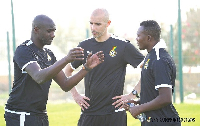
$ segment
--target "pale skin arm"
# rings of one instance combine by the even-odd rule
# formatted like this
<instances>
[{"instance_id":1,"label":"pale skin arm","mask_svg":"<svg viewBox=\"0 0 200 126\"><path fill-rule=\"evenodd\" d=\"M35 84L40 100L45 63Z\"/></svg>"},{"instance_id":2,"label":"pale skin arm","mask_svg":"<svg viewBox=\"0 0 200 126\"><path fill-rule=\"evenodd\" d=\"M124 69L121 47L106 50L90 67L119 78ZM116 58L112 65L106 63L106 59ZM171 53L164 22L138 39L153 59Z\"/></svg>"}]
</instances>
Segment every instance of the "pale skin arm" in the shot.
<instances>
[{"instance_id":1,"label":"pale skin arm","mask_svg":"<svg viewBox=\"0 0 200 126\"><path fill-rule=\"evenodd\" d=\"M121 106L120 109L123 108L123 104L126 102L136 98L136 96L131 93L133 92L130 93L125 95L117 96L113 97L113 99L119 99L115 101L112 105L116 106L114 107L116 108L120 106ZM134 89L135 90L139 93L138 94L140 93L141 85L141 78L135 86Z\"/></svg>"},{"instance_id":2,"label":"pale skin arm","mask_svg":"<svg viewBox=\"0 0 200 126\"><path fill-rule=\"evenodd\" d=\"M119 99L112 104L113 106L114 104L115 108L116 108L120 106L121 106L120 109L125 107L127 106L123 106L124 103L128 101L132 101L131 100L136 98L136 96L131 93L133 92L130 93L125 95L117 96L113 97L113 99ZM134 90L136 90L138 94L140 94L141 86L141 77L140 79L136 85L135 84ZM141 66L139 67L142 68L144 61L143 61L137 66Z\"/></svg>"},{"instance_id":3,"label":"pale skin arm","mask_svg":"<svg viewBox=\"0 0 200 126\"><path fill-rule=\"evenodd\" d=\"M134 118L141 113L148 111L156 110L161 108L167 105L172 103L172 89L168 87L161 87L157 90L159 91L159 95L154 99L152 101L136 106L132 106L134 107L129 108L129 111Z\"/></svg>"},{"instance_id":4,"label":"pale skin arm","mask_svg":"<svg viewBox=\"0 0 200 126\"><path fill-rule=\"evenodd\" d=\"M89 98L83 95L79 94L77 90L76 91L76 87L74 87L71 89L71 93L76 103L80 106L83 111L85 107L86 109L91 105L88 104L86 100L91 100ZM70 64L66 64L68 65L65 67L65 73L67 77L72 76L72 74L74 70L71 68Z\"/></svg>"}]
</instances>

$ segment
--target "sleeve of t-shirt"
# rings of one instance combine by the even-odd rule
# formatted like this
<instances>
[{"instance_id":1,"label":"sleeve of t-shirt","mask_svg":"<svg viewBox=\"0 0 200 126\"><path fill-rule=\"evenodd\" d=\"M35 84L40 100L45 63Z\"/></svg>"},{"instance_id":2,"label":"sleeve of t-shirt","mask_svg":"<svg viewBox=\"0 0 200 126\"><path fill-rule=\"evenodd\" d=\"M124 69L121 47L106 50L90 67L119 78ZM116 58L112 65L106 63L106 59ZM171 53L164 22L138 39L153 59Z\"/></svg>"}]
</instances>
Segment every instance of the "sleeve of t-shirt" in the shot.
<instances>
[{"instance_id":1,"label":"sleeve of t-shirt","mask_svg":"<svg viewBox=\"0 0 200 126\"><path fill-rule=\"evenodd\" d=\"M33 53L32 52L28 47L24 45L25 46L20 46L16 49L14 57L14 60L22 71L22 72L26 72L25 71L24 69L26 68L26 66L34 62L37 62L35 58L34 57Z\"/></svg>"},{"instance_id":2,"label":"sleeve of t-shirt","mask_svg":"<svg viewBox=\"0 0 200 126\"><path fill-rule=\"evenodd\" d=\"M76 69L81 65L83 64L83 61L79 60L74 60L76 61L71 62L71 68L75 70ZM82 47L83 48L81 45L81 43L76 47ZM86 55L86 52L84 52L84 55Z\"/></svg>"},{"instance_id":3,"label":"sleeve of t-shirt","mask_svg":"<svg viewBox=\"0 0 200 126\"><path fill-rule=\"evenodd\" d=\"M155 88L156 90L161 87L167 87L172 88L171 75L171 71L169 65L164 60L160 59L158 60L156 60L153 64L153 75L155 79Z\"/></svg>"},{"instance_id":4,"label":"sleeve of t-shirt","mask_svg":"<svg viewBox=\"0 0 200 126\"><path fill-rule=\"evenodd\" d=\"M124 61L125 59L126 63L131 65L135 68L144 60L144 56L140 53L138 49L136 49L134 45L133 45L129 42L127 42L125 48L124 57Z\"/></svg>"}]
</instances>

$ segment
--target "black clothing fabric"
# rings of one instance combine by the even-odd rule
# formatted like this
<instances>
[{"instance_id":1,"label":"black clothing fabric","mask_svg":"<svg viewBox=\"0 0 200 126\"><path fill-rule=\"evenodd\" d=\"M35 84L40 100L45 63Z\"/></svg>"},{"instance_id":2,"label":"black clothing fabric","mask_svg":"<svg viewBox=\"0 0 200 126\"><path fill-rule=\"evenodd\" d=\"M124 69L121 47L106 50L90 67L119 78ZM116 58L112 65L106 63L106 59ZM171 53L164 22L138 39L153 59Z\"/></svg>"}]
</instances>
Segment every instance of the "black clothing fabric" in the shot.
<instances>
[{"instance_id":1,"label":"black clothing fabric","mask_svg":"<svg viewBox=\"0 0 200 126\"><path fill-rule=\"evenodd\" d=\"M48 94L49 90L52 80L50 80L42 84L39 84L33 80L29 74L24 70L26 66L34 62L37 62L40 66L43 69L48 67L56 62L56 58L51 50L47 49L46 48L42 49L37 48L31 40L27 40L27 41L18 46L15 52L13 60L14 64L14 80L12 90L9 96L9 98L6 105L6 109L7 109L18 112L28 112L36 114L44 114L46 111L46 106L48 98Z\"/></svg>"},{"instance_id":2,"label":"black clothing fabric","mask_svg":"<svg viewBox=\"0 0 200 126\"><path fill-rule=\"evenodd\" d=\"M25 119L24 126L49 126L48 118L47 114L43 114L45 115L25 115ZM20 126L20 115L18 114L7 112L5 112L4 117L6 121L6 126Z\"/></svg>"},{"instance_id":3,"label":"black clothing fabric","mask_svg":"<svg viewBox=\"0 0 200 126\"><path fill-rule=\"evenodd\" d=\"M158 49L159 53L156 53L155 49L152 49L148 54L145 59L141 74L141 85L140 102L141 104L149 102L156 98L159 94L158 88L163 87L168 87L172 89L172 92L175 86L176 71L176 67L174 62L172 58L164 48L162 48ZM176 119L180 118L176 110L173 105L174 104L170 104L158 110L157 110L145 112L146 117L147 115L147 121L143 122L143 126L159 126L161 125L166 126L164 125L169 126L180 125L180 121L173 121L174 117ZM172 121L167 123L165 123L166 119L172 119ZM156 55L159 54L159 56Z\"/></svg>"},{"instance_id":4,"label":"black clothing fabric","mask_svg":"<svg viewBox=\"0 0 200 126\"><path fill-rule=\"evenodd\" d=\"M127 126L127 115L125 111L121 111L113 114L103 115L89 115L81 114L81 116L78 123L78 126Z\"/></svg>"},{"instance_id":5,"label":"black clothing fabric","mask_svg":"<svg viewBox=\"0 0 200 126\"><path fill-rule=\"evenodd\" d=\"M113 35L109 38L109 39L103 42L97 42L94 38L90 38L86 40L81 42L78 47L82 47L84 50L84 58L85 60L88 54L88 53L92 52L93 54L99 51L103 51L104 55L104 62L99 65L92 70L86 75L84 79L85 87L85 95L90 98L90 101L86 101L90 104L89 108L84 110L82 114L89 115L104 115L111 114L115 113L115 109L119 109L114 107L112 104L115 101L111 99L115 96L118 96L123 94L125 76L126 72L126 68L127 64L131 64L134 67L136 67L143 61L144 57L130 42L124 39L120 39L120 38ZM81 65L85 63L87 61L83 60L85 61L75 61L71 63L71 64L73 68L77 68Z\"/></svg>"}]
</instances>

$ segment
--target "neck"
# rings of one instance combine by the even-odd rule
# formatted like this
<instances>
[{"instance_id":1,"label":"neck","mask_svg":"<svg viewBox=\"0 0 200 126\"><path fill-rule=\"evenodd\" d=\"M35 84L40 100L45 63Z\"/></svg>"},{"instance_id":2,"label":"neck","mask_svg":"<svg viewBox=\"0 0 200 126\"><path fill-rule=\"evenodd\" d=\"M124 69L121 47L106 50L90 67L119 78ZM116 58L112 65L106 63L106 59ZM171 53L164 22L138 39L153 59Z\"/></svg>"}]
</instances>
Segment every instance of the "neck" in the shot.
<instances>
[{"instance_id":1,"label":"neck","mask_svg":"<svg viewBox=\"0 0 200 126\"><path fill-rule=\"evenodd\" d=\"M149 46L149 48L147 48L147 52L149 53L158 42L154 41L153 40Z\"/></svg>"},{"instance_id":2,"label":"neck","mask_svg":"<svg viewBox=\"0 0 200 126\"><path fill-rule=\"evenodd\" d=\"M103 42L107 40L111 35L110 33L108 33L104 34L104 35L94 39L97 41L98 42Z\"/></svg>"},{"instance_id":3,"label":"neck","mask_svg":"<svg viewBox=\"0 0 200 126\"><path fill-rule=\"evenodd\" d=\"M32 38L30 39L38 48L43 49L44 45L41 45L39 41L34 37L30 37Z\"/></svg>"}]
</instances>

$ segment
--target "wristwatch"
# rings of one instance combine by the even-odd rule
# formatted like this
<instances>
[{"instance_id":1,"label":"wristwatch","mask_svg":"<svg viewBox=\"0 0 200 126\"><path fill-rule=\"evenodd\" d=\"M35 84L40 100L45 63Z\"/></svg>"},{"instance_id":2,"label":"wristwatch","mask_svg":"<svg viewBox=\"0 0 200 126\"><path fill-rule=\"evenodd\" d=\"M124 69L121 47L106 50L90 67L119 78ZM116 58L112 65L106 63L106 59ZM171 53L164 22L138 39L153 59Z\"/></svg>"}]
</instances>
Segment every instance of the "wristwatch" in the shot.
<instances>
[{"instance_id":1,"label":"wristwatch","mask_svg":"<svg viewBox=\"0 0 200 126\"><path fill-rule=\"evenodd\" d=\"M82 68L82 69L87 71L91 71L91 69L89 69L89 68L85 66L85 63Z\"/></svg>"},{"instance_id":2,"label":"wristwatch","mask_svg":"<svg viewBox=\"0 0 200 126\"><path fill-rule=\"evenodd\" d=\"M136 90L133 90L132 93L134 96L135 94L138 99L139 97L139 96Z\"/></svg>"}]
</instances>

